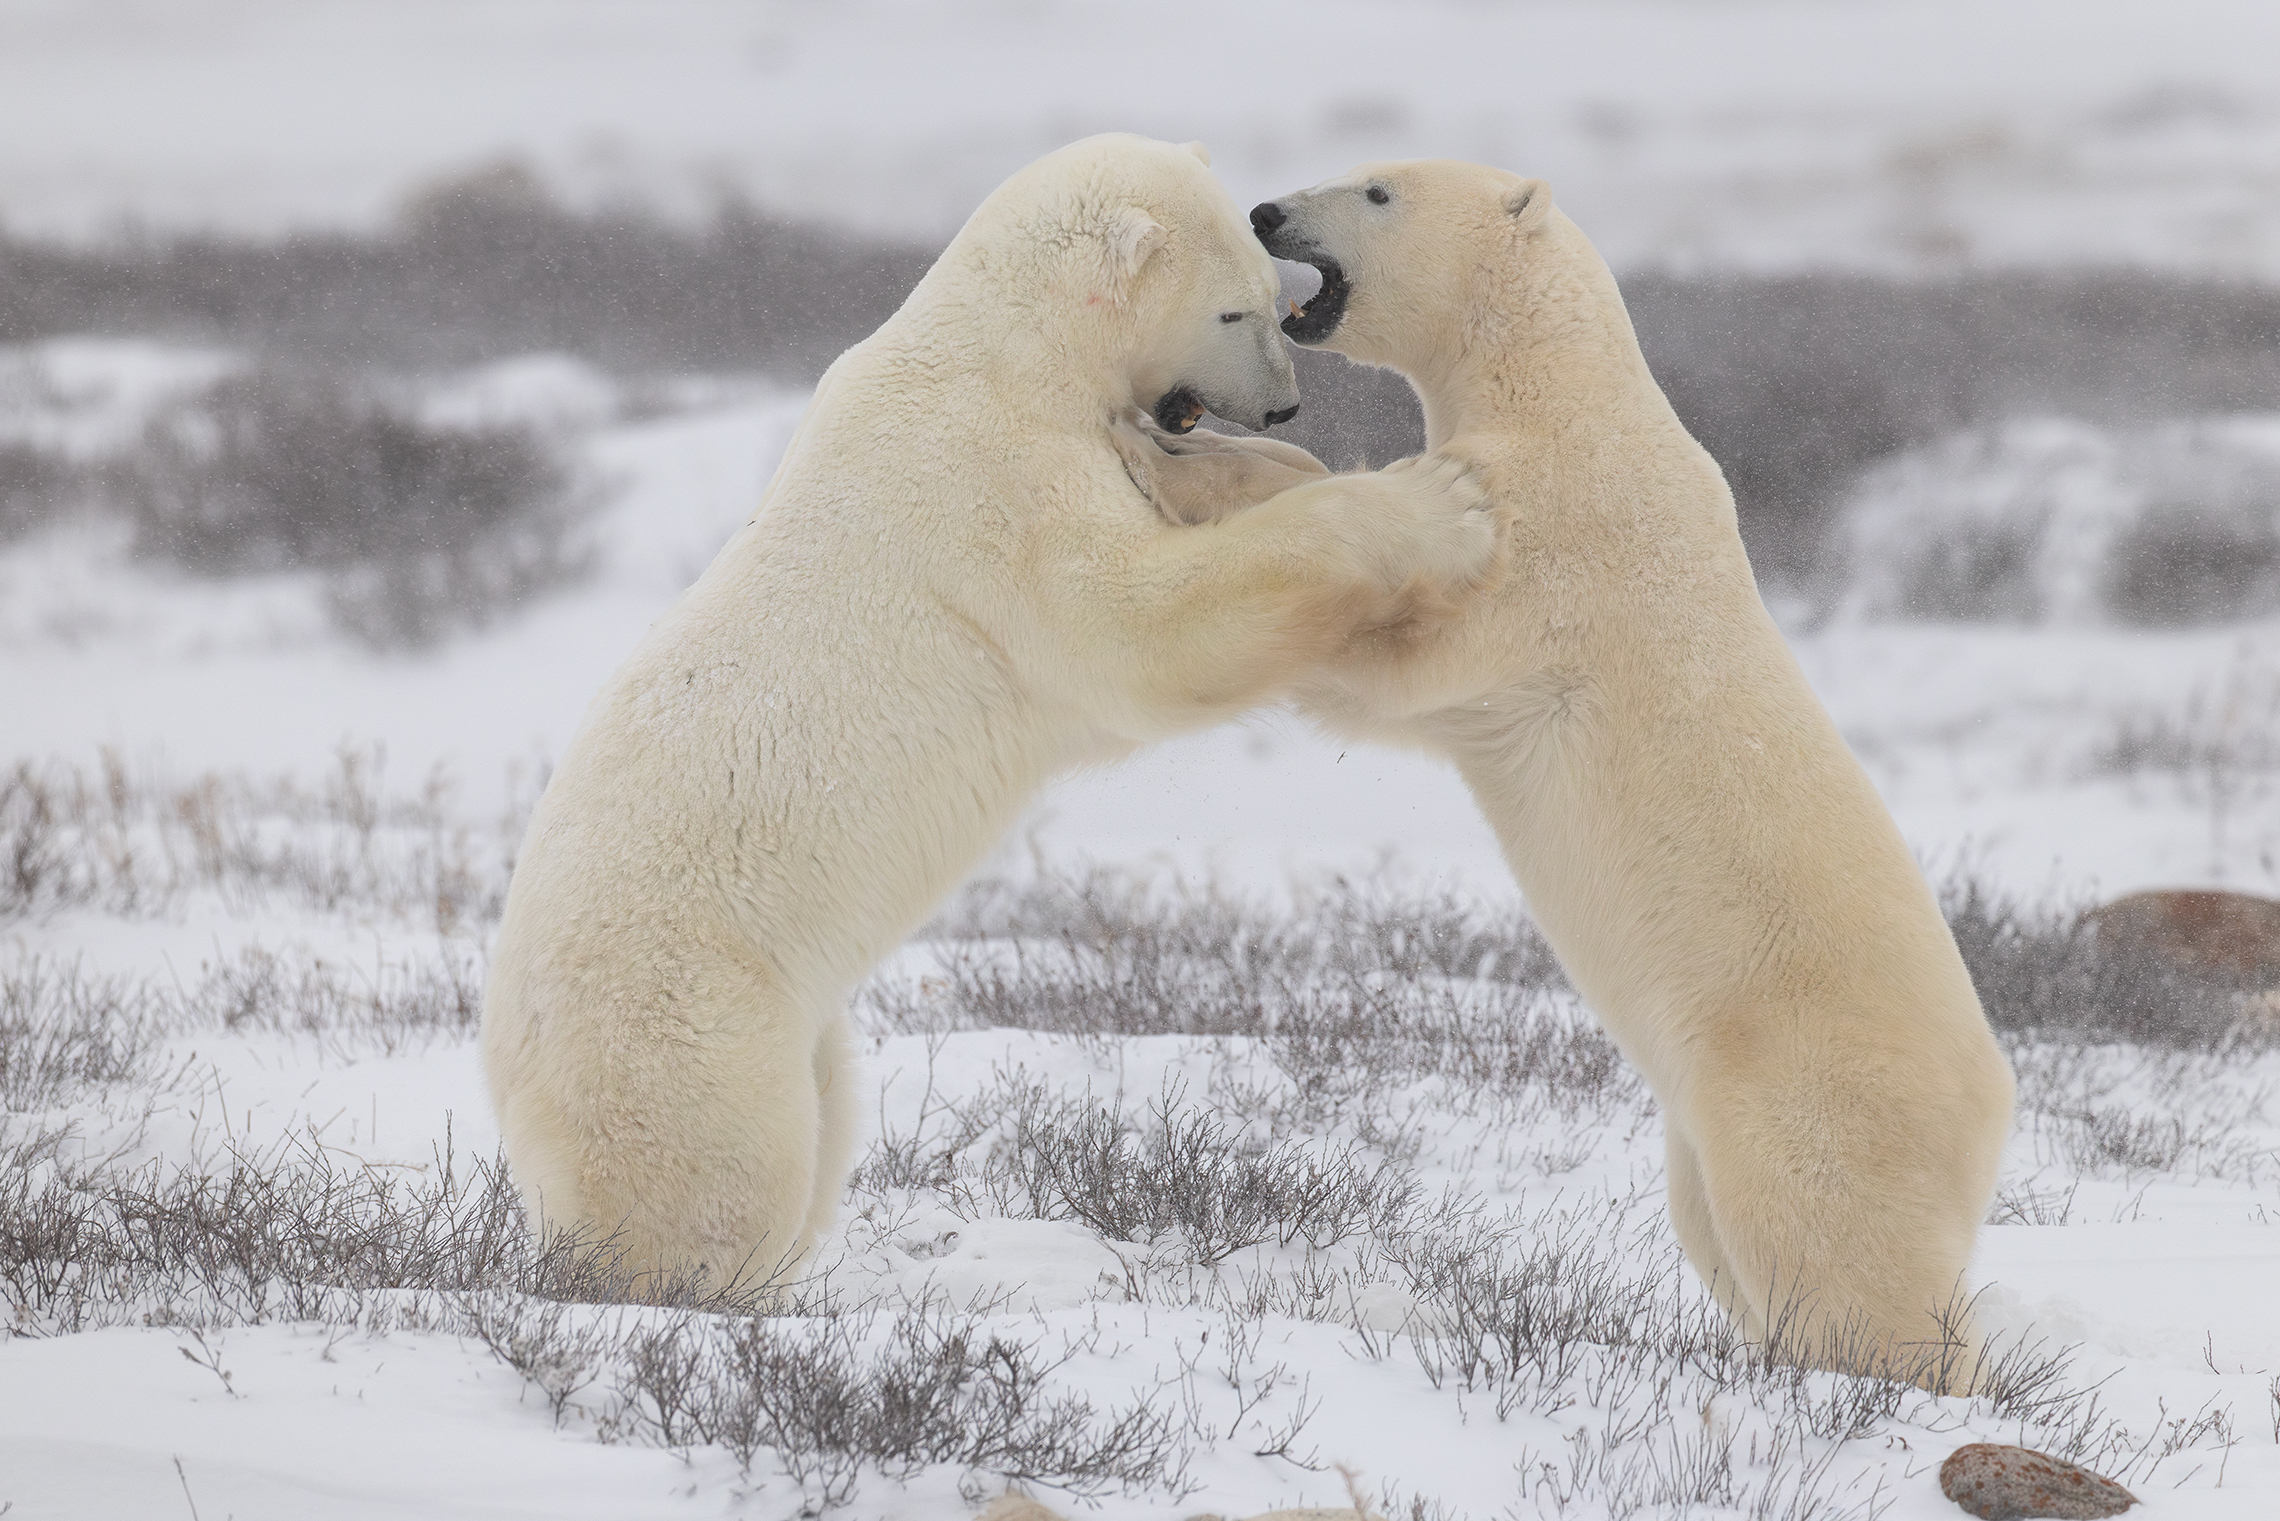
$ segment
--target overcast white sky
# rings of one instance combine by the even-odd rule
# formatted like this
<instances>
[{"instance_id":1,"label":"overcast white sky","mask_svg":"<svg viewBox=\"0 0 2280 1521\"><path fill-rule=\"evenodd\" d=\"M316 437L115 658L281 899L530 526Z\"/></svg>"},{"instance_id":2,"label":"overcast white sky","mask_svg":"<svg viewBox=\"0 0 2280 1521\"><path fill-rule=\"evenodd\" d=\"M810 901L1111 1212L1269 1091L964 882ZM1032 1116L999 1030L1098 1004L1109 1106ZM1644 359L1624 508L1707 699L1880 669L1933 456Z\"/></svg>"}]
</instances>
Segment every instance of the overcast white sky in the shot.
<instances>
[{"instance_id":1,"label":"overcast white sky","mask_svg":"<svg viewBox=\"0 0 2280 1521\"><path fill-rule=\"evenodd\" d=\"M537 166L568 193L702 208L730 187L776 208L914 235L943 237L1004 174L1061 141L1107 128L1206 140L1239 199L1313 182L1368 156L1474 157L1543 175L1618 263L1937 266L1945 262L2149 262L2280 276L2280 7L2263 0L1857 0L1613 0L1599 4L1305 3L1194 7L1192 25L1164 25L1162 10L1075 0L999 0L957 5L824 0L0 0L0 215L11 227L88 234L134 220L247 228L380 220L419 182L506 156Z\"/></svg>"}]
</instances>

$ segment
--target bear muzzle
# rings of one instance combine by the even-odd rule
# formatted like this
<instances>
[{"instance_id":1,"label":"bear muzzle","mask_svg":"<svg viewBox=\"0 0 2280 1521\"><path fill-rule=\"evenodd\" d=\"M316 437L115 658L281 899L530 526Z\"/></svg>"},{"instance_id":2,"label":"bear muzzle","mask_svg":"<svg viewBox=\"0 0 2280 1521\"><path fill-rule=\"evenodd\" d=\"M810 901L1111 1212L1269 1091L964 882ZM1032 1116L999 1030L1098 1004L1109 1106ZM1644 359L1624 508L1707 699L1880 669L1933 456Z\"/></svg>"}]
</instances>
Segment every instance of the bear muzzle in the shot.
<instances>
[{"instance_id":1,"label":"bear muzzle","mask_svg":"<svg viewBox=\"0 0 2280 1521\"><path fill-rule=\"evenodd\" d=\"M1153 404L1152 414L1159 427L1172 434L1184 434L1193 430L1208 409L1192 388L1183 385L1166 392Z\"/></svg>"},{"instance_id":2,"label":"bear muzzle","mask_svg":"<svg viewBox=\"0 0 2280 1521\"><path fill-rule=\"evenodd\" d=\"M1262 202L1249 213L1254 234L1272 257L1310 265L1322 275L1321 287L1303 306L1293 303L1289 314L1280 319L1281 330L1295 342L1307 346L1320 345L1331 336L1344 316L1352 287L1341 262L1292 224L1290 212L1277 202Z\"/></svg>"}]
</instances>

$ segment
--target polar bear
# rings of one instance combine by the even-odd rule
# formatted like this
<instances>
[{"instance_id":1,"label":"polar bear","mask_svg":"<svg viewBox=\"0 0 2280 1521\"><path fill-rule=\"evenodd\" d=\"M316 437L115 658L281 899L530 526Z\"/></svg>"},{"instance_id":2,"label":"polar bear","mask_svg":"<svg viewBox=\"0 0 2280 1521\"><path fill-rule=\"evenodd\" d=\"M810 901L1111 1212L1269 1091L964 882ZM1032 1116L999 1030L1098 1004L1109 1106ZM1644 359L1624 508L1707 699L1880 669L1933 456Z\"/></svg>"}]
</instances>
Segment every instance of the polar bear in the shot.
<instances>
[{"instance_id":1,"label":"polar bear","mask_svg":"<svg viewBox=\"0 0 2280 1521\"><path fill-rule=\"evenodd\" d=\"M1489 574L1498 535L1463 467L1443 463L1317 482L1217 528L1172 525L1130 484L1111 422L1136 404L1178 428L1205 407L1255 428L1291 415L1296 384L1275 316L1276 269L1197 152L1125 135L1078 142L1022 170L985 201L892 319L830 366L760 508L605 685L534 814L508 897L486 996L483 1056L509 1160L538 1221L614 1236L633 1272L769 1280L796 1264L834 1214L856 1133L845 1002L851 989L995 843L1042 784L1060 772L1253 707L1365 629L1430 615Z\"/></svg>"},{"instance_id":2,"label":"polar bear","mask_svg":"<svg viewBox=\"0 0 2280 1521\"><path fill-rule=\"evenodd\" d=\"M1670 1211L1685 1254L1743 1328L1812 1363L1888 1369L1945 1388L1968 1344L1952 1303L1992 1191L2012 1109L2012 1079L1934 897L1886 809L1813 694L1758 596L1720 468L1684 429L1647 370L1610 271L1540 182L1459 162L1379 163L1252 211L1268 251L1321 269L1322 289L1282 323L1292 339L1403 372L1421 392L1430 445L1479 463L1508 536L1502 578L1442 626L1377 626L1300 692L1301 705L1336 731L1420 745L1454 760L1492 824L1534 914L1579 989L1657 1093L1666 1119ZM1156 486L1172 512L1208 520L1232 505L1222 466L1201 456L1161 460Z\"/></svg>"}]
</instances>

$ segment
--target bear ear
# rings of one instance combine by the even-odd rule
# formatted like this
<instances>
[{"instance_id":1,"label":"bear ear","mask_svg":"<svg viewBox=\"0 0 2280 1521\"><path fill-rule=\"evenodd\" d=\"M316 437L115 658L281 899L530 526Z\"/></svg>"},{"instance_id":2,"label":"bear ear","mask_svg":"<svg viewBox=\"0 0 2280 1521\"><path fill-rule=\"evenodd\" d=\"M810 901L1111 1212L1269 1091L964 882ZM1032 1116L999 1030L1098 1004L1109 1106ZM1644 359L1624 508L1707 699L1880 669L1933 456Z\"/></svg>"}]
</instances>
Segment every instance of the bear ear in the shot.
<instances>
[{"instance_id":1,"label":"bear ear","mask_svg":"<svg viewBox=\"0 0 2280 1521\"><path fill-rule=\"evenodd\" d=\"M1212 161L1208 147L1200 141L1192 141L1183 145L1189 153L1205 166L1209 167Z\"/></svg>"},{"instance_id":2,"label":"bear ear","mask_svg":"<svg viewBox=\"0 0 2280 1521\"><path fill-rule=\"evenodd\" d=\"M1166 229L1145 211L1128 205L1114 213L1109 222L1107 234L1107 260L1111 286L1120 290L1131 281L1168 236Z\"/></svg>"},{"instance_id":3,"label":"bear ear","mask_svg":"<svg viewBox=\"0 0 2280 1521\"><path fill-rule=\"evenodd\" d=\"M1551 197L1548 184L1540 179L1526 179L1507 193L1504 202L1504 209L1523 229L1532 228L1548 214L1551 206Z\"/></svg>"}]
</instances>

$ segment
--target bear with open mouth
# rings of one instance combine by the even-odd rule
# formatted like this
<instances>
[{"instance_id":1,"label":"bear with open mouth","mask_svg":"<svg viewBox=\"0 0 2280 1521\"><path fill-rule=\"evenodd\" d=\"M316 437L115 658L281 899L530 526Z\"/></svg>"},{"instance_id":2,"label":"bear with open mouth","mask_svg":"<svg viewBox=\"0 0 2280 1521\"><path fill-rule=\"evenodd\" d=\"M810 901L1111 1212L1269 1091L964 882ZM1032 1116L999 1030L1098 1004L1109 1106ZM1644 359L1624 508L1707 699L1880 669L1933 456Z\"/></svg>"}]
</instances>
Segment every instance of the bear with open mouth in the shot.
<instances>
[{"instance_id":1,"label":"bear with open mouth","mask_svg":"<svg viewBox=\"0 0 2280 1521\"><path fill-rule=\"evenodd\" d=\"M1686 431L1646 367L1612 274L1541 182L1469 163L1380 163L1254 208L1251 225L1268 252L1320 269L1323 288L1280 322L1291 339L1404 373L1421 394L1430 448L1479 463L1507 536L1501 579L1442 624L1374 627L1300 690L1300 706L1336 733L1421 747L1453 760L1493 826L1533 914L1587 1002L1653 1087L1663 1109L1671 1218L1688 1259L1744 1330L1797 1360L1961 1388L1977 1346L1957 1298L2011 1124L2013 1081L1930 887L1885 807L1811 690L1759 597L1720 468ZM1254 441L1165 440L1152 479L1160 510L1184 520L1240 521L1252 490L1303 482L1222 457Z\"/></svg>"}]
</instances>

